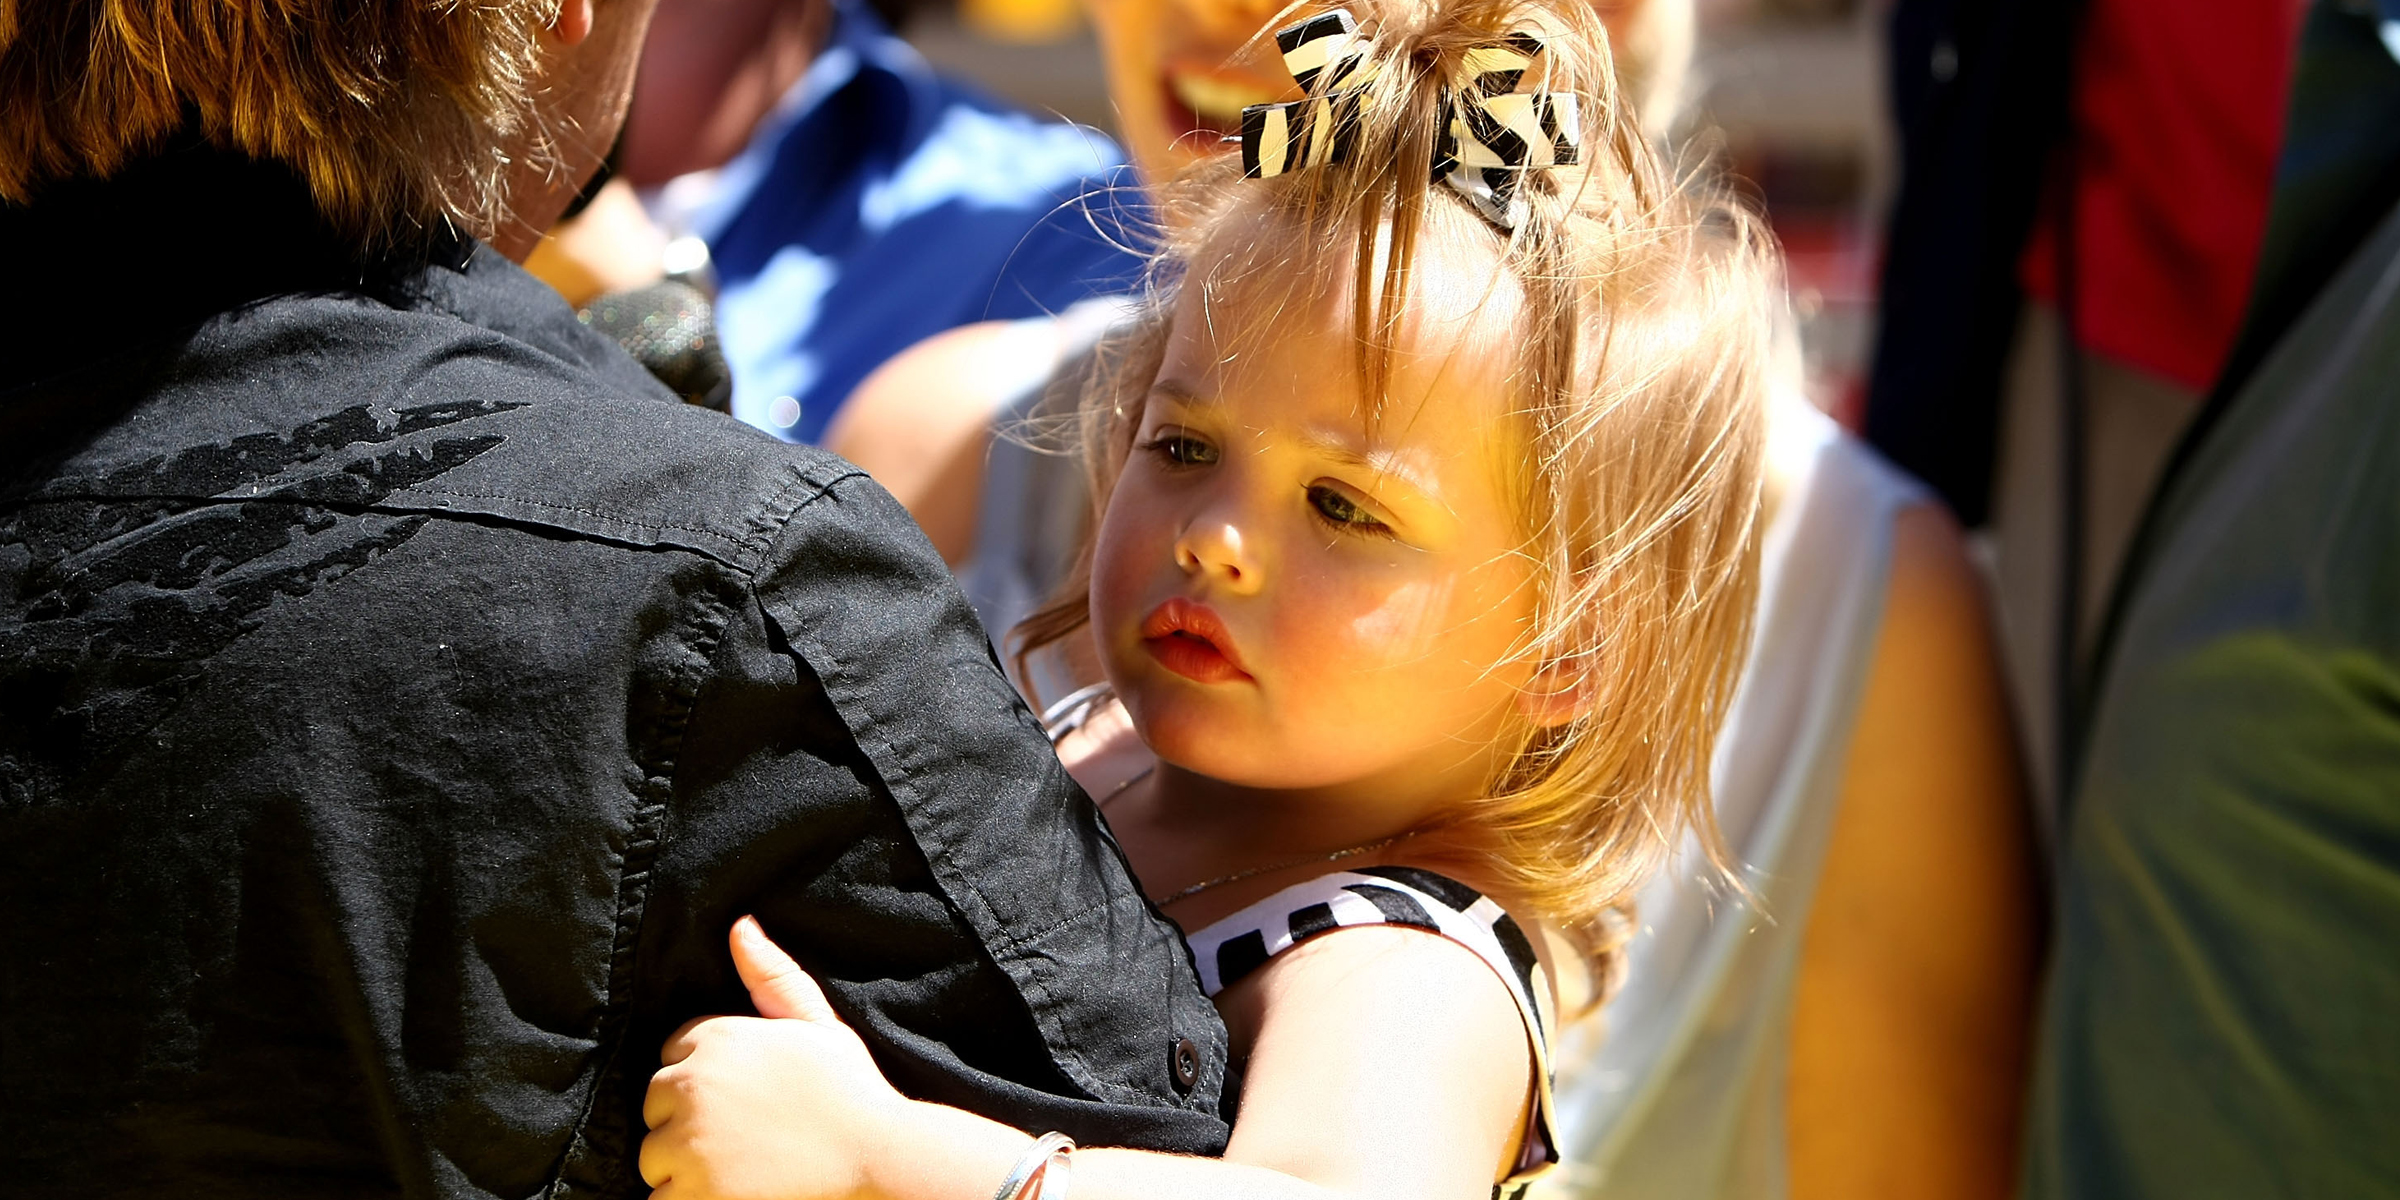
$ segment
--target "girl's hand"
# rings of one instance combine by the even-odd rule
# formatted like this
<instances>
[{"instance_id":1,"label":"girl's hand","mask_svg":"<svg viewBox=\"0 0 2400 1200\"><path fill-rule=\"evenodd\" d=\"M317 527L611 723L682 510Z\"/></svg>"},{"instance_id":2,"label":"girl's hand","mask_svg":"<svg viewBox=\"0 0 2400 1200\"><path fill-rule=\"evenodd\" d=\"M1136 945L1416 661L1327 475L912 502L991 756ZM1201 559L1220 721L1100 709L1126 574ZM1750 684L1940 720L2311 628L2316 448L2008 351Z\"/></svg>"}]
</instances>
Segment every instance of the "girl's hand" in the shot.
<instances>
[{"instance_id":1,"label":"girl's hand","mask_svg":"<svg viewBox=\"0 0 2400 1200\"><path fill-rule=\"evenodd\" d=\"M734 960L761 1018L705 1017L686 1024L668 1040L646 1096L643 1118L650 1129L638 1156L641 1173L660 1200L836 1200L873 1195L870 1167L900 1147L911 1104L886 1082L860 1038L836 1016L816 982L746 915L730 933Z\"/></svg>"}]
</instances>

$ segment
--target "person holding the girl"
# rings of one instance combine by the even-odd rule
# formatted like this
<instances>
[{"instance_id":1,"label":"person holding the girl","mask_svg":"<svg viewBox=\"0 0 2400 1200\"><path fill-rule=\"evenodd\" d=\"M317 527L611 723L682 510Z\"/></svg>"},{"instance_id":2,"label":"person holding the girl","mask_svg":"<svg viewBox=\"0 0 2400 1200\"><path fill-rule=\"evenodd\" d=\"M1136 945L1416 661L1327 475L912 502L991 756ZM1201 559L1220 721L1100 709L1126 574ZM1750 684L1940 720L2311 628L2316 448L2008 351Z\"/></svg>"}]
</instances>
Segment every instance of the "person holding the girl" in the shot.
<instances>
[{"instance_id":1,"label":"person holding the girl","mask_svg":"<svg viewBox=\"0 0 2400 1200\"><path fill-rule=\"evenodd\" d=\"M671 1039L650 1096L643 1173L663 1197L1046 1197L1300 1196L1479 1197L1518 1189L1555 1160L1546 1048L1563 1000L1603 992L1628 931L1622 907L1689 830L1710 834L1709 756L1744 653L1752 598L1775 258L1748 211L1666 171L1618 98L1599 22L1570 0L1393 1L1310 15L1276 36L1305 97L1245 112L1242 153L1205 162L1166 195L1180 210L1145 312L1112 346L1113 369L1082 413L1104 511L1065 597L1027 623L1029 644L1088 636L1108 677L1058 714L1061 755L1095 798L1153 900L1181 925L1229 1028L1244 1081L1235 1136L1223 1161L1087 1148L900 1096L801 969L745 921L734 951L766 1018L711 1018Z\"/></svg>"}]
</instances>

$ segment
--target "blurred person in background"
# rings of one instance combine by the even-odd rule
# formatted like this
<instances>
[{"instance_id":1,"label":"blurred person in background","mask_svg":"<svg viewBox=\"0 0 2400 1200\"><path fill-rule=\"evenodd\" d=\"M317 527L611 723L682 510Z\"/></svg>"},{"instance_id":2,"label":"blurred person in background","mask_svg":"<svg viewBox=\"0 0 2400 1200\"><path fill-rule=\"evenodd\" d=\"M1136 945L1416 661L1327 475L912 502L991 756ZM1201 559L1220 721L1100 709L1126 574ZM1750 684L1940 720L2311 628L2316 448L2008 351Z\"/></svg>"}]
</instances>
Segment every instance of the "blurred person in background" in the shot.
<instances>
[{"instance_id":1,"label":"blurred person in background","mask_svg":"<svg viewBox=\"0 0 2400 1200\"><path fill-rule=\"evenodd\" d=\"M2400 1197L2400 1033L2400 702L2400 3L2326 0L2310 9L2299 40L2274 186L2241 321L2139 526L2100 638L2091 718L2073 752L2058 852L2058 927L2040 1034L2027 1163L2028 1200L2247 1200L2269 1196ZM2146 318L2177 320L2181 305Z\"/></svg>"},{"instance_id":2,"label":"blurred person in background","mask_svg":"<svg viewBox=\"0 0 2400 1200\"><path fill-rule=\"evenodd\" d=\"M1715 785L1719 819L1753 897L1711 893L1688 863L1642 897L1625 991L1560 1056L1563 1166L1549 1194L1752 1198L2003 1197L2013 1190L2039 922L2028 812L1980 584L1951 520L1921 487L1841 432L1800 397L1797 348L1790 352L1772 437L1771 501L1757 642L1721 741ZM1063 575L1092 502L1074 462L1036 449L1042 425L1097 367L1106 316L969 325L908 352L868 380L827 441L894 489L955 565L996 640ZM1279 5L1231 0L1094 0L1092 11L1128 149L1146 177L1165 178L1218 147L1245 105L1295 96L1272 53L1249 40L1285 17ZM1693 31L1690 5L1659 0L1604 7L1622 72L1654 130L1671 124ZM1022 683L1050 697L1088 680L1075 661L1033 660Z\"/></svg>"},{"instance_id":3,"label":"blurred person in background","mask_svg":"<svg viewBox=\"0 0 2400 1200\"><path fill-rule=\"evenodd\" d=\"M687 237L704 244L722 350L732 372L731 410L742 420L788 441L817 442L857 384L887 358L919 340L964 323L1060 313L1093 296L1126 291L1139 269L1109 191L1123 156L1101 132L1021 112L933 69L863 0L662 0L642 62L618 160L618 178L533 266L571 297L638 286L670 270L698 275Z\"/></svg>"},{"instance_id":4,"label":"blurred person in background","mask_svg":"<svg viewBox=\"0 0 2400 1200\"><path fill-rule=\"evenodd\" d=\"M1868 440L1938 490L1967 524L1990 531L2007 660L2039 795L2053 798L2089 650L2130 537L2162 467L2234 348L2266 222L2293 50L2305 0L2251 0L2202 6L2154 0L1901 0L1891 16L1891 72L1903 177L1889 232L1866 424Z\"/></svg>"},{"instance_id":5,"label":"blurred person in background","mask_svg":"<svg viewBox=\"0 0 2400 1200\"><path fill-rule=\"evenodd\" d=\"M829 977L829 991L909 1090L1078 1137L1204 1154L1223 1149L1224 1034L1172 929L1156 916L1005 678L942 566L891 499L848 465L680 402L516 265L600 162L624 113L650 0L500 0L470 5L19 0L0 8L0 259L16 273L0 362L0 1113L0 1192L16 1197L620 1197L641 1194L634 1156L656 1046L683 1021L744 1006L721 931L748 912Z\"/></svg>"}]
</instances>

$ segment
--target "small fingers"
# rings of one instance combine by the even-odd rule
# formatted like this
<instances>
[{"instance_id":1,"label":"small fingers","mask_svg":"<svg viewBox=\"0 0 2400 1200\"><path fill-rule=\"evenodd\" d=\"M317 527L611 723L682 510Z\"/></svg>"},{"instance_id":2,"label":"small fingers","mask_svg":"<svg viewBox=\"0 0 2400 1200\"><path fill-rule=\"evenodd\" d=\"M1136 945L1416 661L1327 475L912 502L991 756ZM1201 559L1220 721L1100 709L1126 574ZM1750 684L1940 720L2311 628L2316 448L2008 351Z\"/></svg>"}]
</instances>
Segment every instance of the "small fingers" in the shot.
<instances>
[{"instance_id":1,"label":"small fingers","mask_svg":"<svg viewBox=\"0 0 2400 1200\"><path fill-rule=\"evenodd\" d=\"M674 1148L668 1137L655 1132L643 1139L637 1157L637 1168L644 1182L654 1190L654 1196L664 1196L674 1177L673 1162Z\"/></svg>"},{"instance_id":2,"label":"small fingers","mask_svg":"<svg viewBox=\"0 0 2400 1200\"><path fill-rule=\"evenodd\" d=\"M797 962L770 939L753 916L745 916L736 921L729 937L734 963L762 1018L794 1018L819 1022L841 1023L818 984Z\"/></svg>"},{"instance_id":3,"label":"small fingers","mask_svg":"<svg viewBox=\"0 0 2400 1200\"><path fill-rule=\"evenodd\" d=\"M701 1027L709 1022L727 1018L713 1016L703 1016L689 1020L675 1030L661 1046L661 1066L672 1066L685 1060L698 1048Z\"/></svg>"},{"instance_id":4,"label":"small fingers","mask_svg":"<svg viewBox=\"0 0 2400 1200\"><path fill-rule=\"evenodd\" d=\"M682 1083L681 1073L670 1067L655 1073L646 1090L643 1104L642 1115L646 1128L656 1132L673 1120L680 1106Z\"/></svg>"}]
</instances>

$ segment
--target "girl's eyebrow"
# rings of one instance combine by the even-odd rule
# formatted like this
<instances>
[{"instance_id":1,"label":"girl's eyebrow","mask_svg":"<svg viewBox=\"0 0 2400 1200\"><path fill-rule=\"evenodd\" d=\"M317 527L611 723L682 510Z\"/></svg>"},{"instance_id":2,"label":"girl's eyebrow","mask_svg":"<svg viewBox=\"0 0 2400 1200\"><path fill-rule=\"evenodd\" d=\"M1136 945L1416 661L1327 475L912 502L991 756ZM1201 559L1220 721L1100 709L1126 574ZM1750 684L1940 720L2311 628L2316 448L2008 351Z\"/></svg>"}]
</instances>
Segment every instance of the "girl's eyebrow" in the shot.
<instances>
[{"instance_id":1,"label":"girl's eyebrow","mask_svg":"<svg viewBox=\"0 0 2400 1200\"><path fill-rule=\"evenodd\" d=\"M1301 436L1301 443L1313 453L1338 463L1351 466L1397 480L1427 499L1440 503L1440 489L1430 480L1411 468L1402 457L1391 453L1362 451L1348 440L1321 433L1308 433Z\"/></svg>"},{"instance_id":2,"label":"girl's eyebrow","mask_svg":"<svg viewBox=\"0 0 2400 1200\"><path fill-rule=\"evenodd\" d=\"M1166 399L1188 405L1210 404L1214 402L1214 397L1205 397L1196 392L1188 385L1178 380L1167 378L1159 378L1154 381L1149 390L1151 396Z\"/></svg>"}]
</instances>

